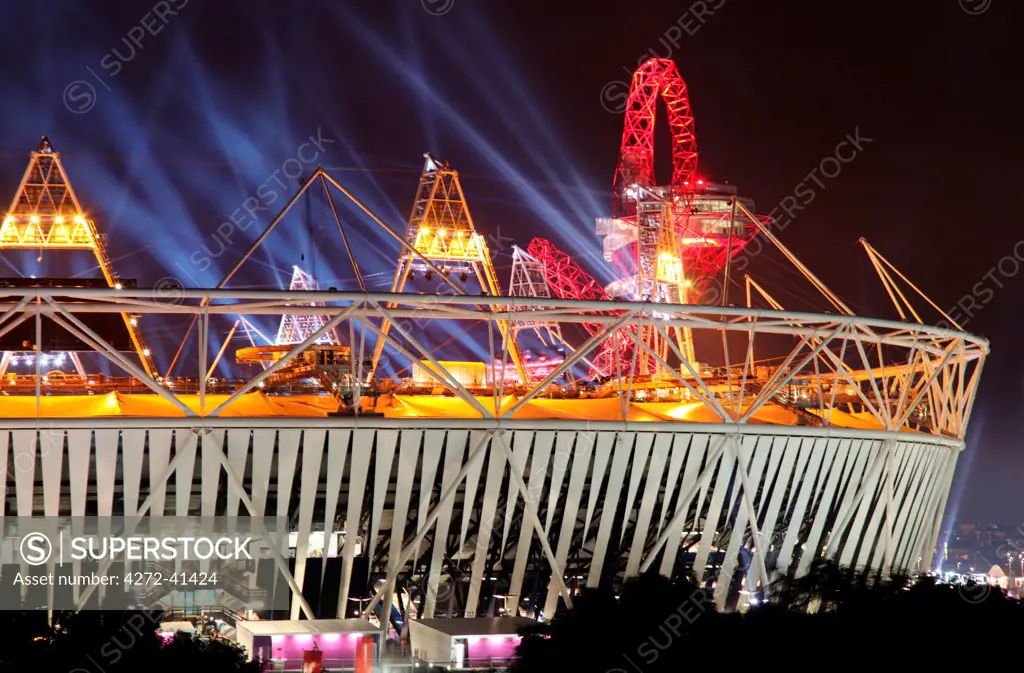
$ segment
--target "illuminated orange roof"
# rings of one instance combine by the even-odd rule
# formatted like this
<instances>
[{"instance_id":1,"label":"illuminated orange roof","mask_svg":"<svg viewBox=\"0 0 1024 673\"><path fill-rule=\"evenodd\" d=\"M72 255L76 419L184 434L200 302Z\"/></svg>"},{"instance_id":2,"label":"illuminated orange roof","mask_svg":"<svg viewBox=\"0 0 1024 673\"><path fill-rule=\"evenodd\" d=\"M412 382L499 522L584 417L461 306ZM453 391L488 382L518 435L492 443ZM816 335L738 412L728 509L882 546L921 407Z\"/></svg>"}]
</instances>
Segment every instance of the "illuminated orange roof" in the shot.
<instances>
[{"instance_id":1,"label":"illuminated orange roof","mask_svg":"<svg viewBox=\"0 0 1024 673\"><path fill-rule=\"evenodd\" d=\"M514 419L647 422L670 421L705 423L721 423L715 413L701 402L676 403L670 402L640 402L627 404L625 420L618 398L596 399L532 399L515 412ZM51 418L129 417L173 418L184 417L184 413L166 400L156 395L112 392L104 395L75 395L42 397L39 416ZM220 414L224 417L278 417L283 418L324 417L338 407L333 397L320 395L280 396L256 392L242 396ZM387 418L478 419L483 416L465 401L454 397L422 395L396 395L381 398L376 409ZM7 418L37 418L35 396L12 395L0 398L0 416ZM752 424L796 426L799 419L795 412L777 405L767 405L757 410L748 422ZM852 414L833 409L830 420L834 427L874 430L884 429L872 415L863 413ZM495 410L495 398L482 396L474 398L486 408L503 414L519 401L512 395L501 398ZM229 398L227 394L206 395L206 412L211 411ZM176 398L199 414L199 395L180 394Z\"/></svg>"},{"instance_id":2,"label":"illuminated orange roof","mask_svg":"<svg viewBox=\"0 0 1024 673\"><path fill-rule=\"evenodd\" d=\"M184 417L185 413L163 398L153 394L127 394L111 392L104 395L75 395L42 397L39 416L55 418L124 417ZM244 395L220 414L226 417L321 417L338 407L331 397L313 395L291 396L270 396L259 393ZM0 403L0 416L7 418L35 418L37 414L35 396L5 396ZM229 394L206 395L206 410L211 411L229 398ZM177 395L180 401L198 413L200 408L198 395Z\"/></svg>"}]
</instances>

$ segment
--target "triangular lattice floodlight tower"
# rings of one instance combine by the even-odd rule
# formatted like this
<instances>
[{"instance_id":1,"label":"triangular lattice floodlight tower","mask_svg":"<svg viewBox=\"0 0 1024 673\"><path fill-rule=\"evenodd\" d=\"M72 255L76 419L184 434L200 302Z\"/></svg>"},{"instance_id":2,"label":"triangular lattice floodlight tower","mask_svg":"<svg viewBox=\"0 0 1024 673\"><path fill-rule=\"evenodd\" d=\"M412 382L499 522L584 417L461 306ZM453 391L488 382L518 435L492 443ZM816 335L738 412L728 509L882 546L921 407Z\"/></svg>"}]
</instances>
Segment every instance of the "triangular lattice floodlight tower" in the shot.
<instances>
[{"instance_id":1,"label":"triangular lattice floodlight tower","mask_svg":"<svg viewBox=\"0 0 1024 673\"><path fill-rule=\"evenodd\" d=\"M526 297L548 299L553 297L545 275L543 263L518 246L513 246L513 263L508 296ZM526 350L520 340L520 334L524 331L532 330L543 345L550 347L564 348L568 352L574 352L574 348L563 338L559 323L548 320L529 319L519 320L514 319L511 324L512 337L520 347L521 352ZM531 378L535 379L543 379L542 370L538 370ZM528 307L515 307L519 312L528 311ZM582 359L589 366L594 366L586 357ZM571 379L572 373L567 371L567 376Z\"/></svg>"},{"instance_id":2,"label":"triangular lattice floodlight tower","mask_svg":"<svg viewBox=\"0 0 1024 673\"><path fill-rule=\"evenodd\" d=\"M312 314L287 314L282 317L274 345L282 345L302 343L327 323L327 316ZM289 288L290 291L301 291L305 292L318 291L319 287L315 278L297 266L293 266L293 272ZM341 341L335 328L331 328L320 337L315 343L321 344L340 345ZM298 304L288 304L298 306L324 306L323 302L311 302Z\"/></svg>"},{"instance_id":3,"label":"triangular lattice floodlight tower","mask_svg":"<svg viewBox=\"0 0 1024 673\"><path fill-rule=\"evenodd\" d=\"M405 237L407 242L419 255L404 246L398 262L391 290L395 293L402 293L412 275L422 273L425 280L432 280L437 270L464 287L471 277L479 283L480 290L491 296L500 296L501 292L485 238L476 231L461 185L458 174L448 163L438 160L427 152L424 166ZM503 339L508 340L508 353L523 381L527 380L515 341L511 337L507 323L499 322ZM371 374L375 371L384 343L382 339L376 343ZM382 328L386 335L390 328L389 322L385 321ZM438 285L445 282L441 279L437 279Z\"/></svg>"},{"instance_id":4,"label":"triangular lattice floodlight tower","mask_svg":"<svg viewBox=\"0 0 1024 673\"><path fill-rule=\"evenodd\" d=\"M544 298L549 300L552 296L546 280L542 263L523 249L513 245L513 260L509 296ZM511 327L513 335L517 340L521 331L532 330L546 347L564 343L558 322L543 320L513 320ZM527 307L516 307L521 310Z\"/></svg>"},{"instance_id":5,"label":"triangular lattice floodlight tower","mask_svg":"<svg viewBox=\"0 0 1024 673\"><path fill-rule=\"evenodd\" d=\"M38 250L40 254L52 250L69 250L92 251L109 287L121 287L106 251L103 237L97 232L94 222L86 217L68 179L59 155L44 135L36 149L30 153L30 162L12 202L0 225L0 249ZM146 372L152 377L155 373L150 352L144 343L137 327L137 320L123 313L122 317L134 347Z\"/></svg>"}]
</instances>

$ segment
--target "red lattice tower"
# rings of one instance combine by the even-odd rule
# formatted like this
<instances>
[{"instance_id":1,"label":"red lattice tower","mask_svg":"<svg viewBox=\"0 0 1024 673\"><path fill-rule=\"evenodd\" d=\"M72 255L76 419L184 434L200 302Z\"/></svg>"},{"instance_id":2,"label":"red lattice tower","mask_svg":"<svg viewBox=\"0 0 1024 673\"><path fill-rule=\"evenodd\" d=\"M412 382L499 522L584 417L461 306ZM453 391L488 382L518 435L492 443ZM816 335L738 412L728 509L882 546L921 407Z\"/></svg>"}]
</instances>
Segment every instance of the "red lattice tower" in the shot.
<instances>
[{"instance_id":1,"label":"red lattice tower","mask_svg":"<svg viewBox=\"0 0 1024 673\"><path fill-rule=\"evenodd\" d=\"M634 185L649 187L656 185L654 157L655 129L658 97L665 102L671 138L673 168L671 184L681 192L696 188L698 155L693 116L686 86L675 63L668 59L653 58L646 61L634 72L627 104L620 153L614 180L614 213L618 218L636 214L636 201L627 196L627 190Z\"/></svg>"},{"instance_id":2,"label":"red lattice tower","mask_svg":"<svg viewBox=\"0 0 1024 673\"><path fill-rule=\"evenodd\" d=\"M534 238L528 246L528 253L541 262L548 285L553 295L561 299L596 301L606 301L610 299L604 288L575 262L572 257L560 250L545 238ZM631 360L631 338L620 329L617 340L610 337L601 343L597 358L591 358L596 374L600 376L608 376L616 371L614 345L618 340L619 346L620 367L625 371ZM581 325L591 335L597 333L604 325L585 322ZM612 312L601 311L596 313L606 315Z\"/></svg>"},{"instance_id":3,"label":"red lattice tower","mask_svg":"<svg viewBox=\"0 0 1024 673\"><path fill-rule=\"evenodd\" d=\"M543 262L548 283L554 296L569 299L606 300L611 292L616 298L656 303L693 304L710 282L722 269L728 256L737 254L752 237L757 229L718 204L734 195L720 186L711 186L697 176L698 155L694 120L686 86L673 60L656 58L645 61L634 73L626 107L622 139L613 188L613 217L598 220L598 233L604 237L605 258L611 261L619 279L606 291L570 258L544 239L536 239L529 245L529 253ZM638 352L638 371L655 372L659 363L670 359L670 339L679 345L677 351L685 360L696 361L688 328L671 327L671 338L649 324L637 332L635 325L631 331L648 347ZM655 130L659 98L665 103L672 150L672 176L670 185L657 185L655 171ZM622 357L628 345L620 339L608 339L603 344L598 367L604 375L612 372L616 340ZM583 325L592 335L600 327L594 322ZM624 357L627 370L632 359Z\"/></svg>"},{"instance_id":4,"label":"red lattice tower","mask_svg":"<svg viewBox=\"0 0 1024 673\"><path fill-rule=\"evenodd\" d=\"M620 278L638 277L637 295L654 294L650 287L655 281L652 269L664 253L678 256L685 278L680 292L686 303L693 302L722 269L728 256L738 254L756 232L755 226L736 224L731 242L728 236L730 213L698 208L696 199L711 186L697 175L698 154L694 120L686 86L675 63L668 59L653 58L644 62L634 73L626 108L620 153L614 179L613 210L615 217L637 231L637 239L614 250L610 258ZM671 138L672 158L672 176L670 185L657 186L655 174L655 129L658 98L664 101ZM670 221L674 227L670 237L664 228ZM659 200L669 207L662 210ZM638 202L642 208L638 217Z\"/></svg>"}]
</instances>

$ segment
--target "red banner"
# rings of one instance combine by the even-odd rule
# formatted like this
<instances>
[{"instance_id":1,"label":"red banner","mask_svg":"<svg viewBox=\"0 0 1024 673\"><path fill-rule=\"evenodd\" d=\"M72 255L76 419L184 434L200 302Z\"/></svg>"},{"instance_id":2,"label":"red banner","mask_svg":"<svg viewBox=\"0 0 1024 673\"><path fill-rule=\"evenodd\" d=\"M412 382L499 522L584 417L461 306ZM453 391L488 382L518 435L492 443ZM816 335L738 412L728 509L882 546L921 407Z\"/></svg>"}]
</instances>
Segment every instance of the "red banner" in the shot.
<instances>
[{"instance_id":1,"label":"red banner","mask_svg":"<svg viewBox=\"0 0 1024 673\"><path fill-rule=\"evenodd\" d=\"M355 673L371 673L374 655L375 638L371 636L363 636L358 640L356 651L356 656Z\"/></svg>"},{"instance_id":2,"label":"red banner","mask_svg":"<svg viewBox=\"0 0 1024 673\"><path fill-rule=\"evenodd\" d=\"M305 650L304 655L302 673L322 673L323 669L322 660L322 652L318 650Z\"/></svg>"}]
</instances>

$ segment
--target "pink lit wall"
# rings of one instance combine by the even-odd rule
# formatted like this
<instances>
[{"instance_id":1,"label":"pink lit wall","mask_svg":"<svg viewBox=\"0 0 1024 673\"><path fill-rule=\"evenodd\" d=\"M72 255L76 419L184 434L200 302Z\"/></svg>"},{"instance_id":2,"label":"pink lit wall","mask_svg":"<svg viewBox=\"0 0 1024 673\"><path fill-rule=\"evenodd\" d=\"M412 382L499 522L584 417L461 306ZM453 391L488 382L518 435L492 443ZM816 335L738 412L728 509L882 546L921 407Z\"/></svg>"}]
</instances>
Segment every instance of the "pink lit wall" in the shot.
<instances>
[{"instance_id":1,"label":"pink lit wall","mask_svg":"<svg viewBox=\"0 0 1024 673\"><path fill-rule=\"evenodd\" d=\"M305 650L313 650L314 642L322 653L322 660L325 669L354 666L356 655L356 647L361 634L302 634L298 635L279 635L254 638L254 649L266 652L268 643L272 659L286 659L286 668L301 668Z\"/></svg>"},{"instance_id":2,"label":"pink lit wall","mask_svg":"<svg viewBox=\"0 0 1024 673\"><path fill-rule=\"evenodd\" d=\"M520 641L519 636L492 636L466 637L465 641L468 645L467 660L506 660L514 657L516 649Z\"/></svg>"}]
</instances>

